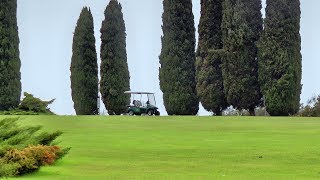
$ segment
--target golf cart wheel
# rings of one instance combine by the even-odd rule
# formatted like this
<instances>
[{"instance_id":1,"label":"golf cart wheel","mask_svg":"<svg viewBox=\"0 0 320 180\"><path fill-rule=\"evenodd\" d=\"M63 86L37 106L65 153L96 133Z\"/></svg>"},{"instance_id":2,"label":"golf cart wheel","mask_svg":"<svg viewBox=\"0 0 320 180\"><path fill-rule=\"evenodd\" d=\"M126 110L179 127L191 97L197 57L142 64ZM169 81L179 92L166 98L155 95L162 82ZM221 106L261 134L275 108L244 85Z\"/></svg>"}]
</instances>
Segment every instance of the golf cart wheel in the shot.
<instances>
[{"instance_id":1,"label":"golf cart wheel","mask_svg":"<svg viewBox=\"0 0 320 180\"><path fill-rule=\"evenodd\" d=\"M154 112L153 114L153 110L148 110L147 115L149 116L153 116Z\"/></svg>"},{"instance_id":2,"label":"golf cart wheel","mask_svg":"<svg viewBox=\"0 0 320 180\"><path fill-rule=\"evenodd\" d=\"M131 110L127 113L129 117L130 116L133 116L134 114L135 113Z\"/></svg>"},{"instance_id":3,"label":"golf cart wheel","mask_svg":"<svg viewBox=\"0 0 320 180\"><path fill-rule=\"evenodd\" d=\"M156 116L160 116L160 112L158 111L156 111L155 114Z\"/></svg>"}]
</instances>

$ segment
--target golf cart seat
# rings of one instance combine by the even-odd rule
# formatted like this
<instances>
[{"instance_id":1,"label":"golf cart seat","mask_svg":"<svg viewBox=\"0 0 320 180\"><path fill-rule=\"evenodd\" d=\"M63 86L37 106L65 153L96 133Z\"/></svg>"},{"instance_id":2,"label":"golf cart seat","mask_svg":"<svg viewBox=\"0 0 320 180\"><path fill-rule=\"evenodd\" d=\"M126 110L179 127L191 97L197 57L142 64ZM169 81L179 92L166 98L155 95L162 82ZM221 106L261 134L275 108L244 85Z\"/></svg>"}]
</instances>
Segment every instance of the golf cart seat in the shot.
<instances>
[{"instance_id":1,"label":"golf cart seat","mask_svg":"<svg viewBox=\"0 0 320 180\"><path fill-rule=\"evenodd\" d=\"M137 100L134 100L133 103L133 105L137 107L141 107L142 105L141 101Z\"/></svg>"}]
</instances>

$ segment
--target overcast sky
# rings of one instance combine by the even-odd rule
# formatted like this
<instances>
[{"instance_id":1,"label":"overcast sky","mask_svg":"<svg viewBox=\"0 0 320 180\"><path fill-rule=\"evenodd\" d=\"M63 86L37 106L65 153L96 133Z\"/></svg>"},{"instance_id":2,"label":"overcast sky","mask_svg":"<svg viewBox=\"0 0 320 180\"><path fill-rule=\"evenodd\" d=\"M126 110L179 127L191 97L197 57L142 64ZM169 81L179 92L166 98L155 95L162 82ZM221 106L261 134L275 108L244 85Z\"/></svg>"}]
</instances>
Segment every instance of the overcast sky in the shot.
<instances>
[{"instance_id":1,"label":"overcast sky","mask_svg":"<svg viewBox=\"0 0 320 180\"><path fill-rule=\"evenodd\" d=\"M75 114L71 97L70 80L70 67L72 52L72 42L73 34L77 20L84 5L90 7L94 17L96 42L98 57L100 56L100 31L101 23L104 18L104 11L110 0L18 0L18 21L20 41L20 54L22 65L22 86L23 92L28 92L43 99L49 99L56 98L55 103L50 107L56 114L67 115ZM162 34L161 26L162 22L161 17L163 9L162 4L162 0L119 0L122 4L127 32L127 49L129 69L131 77L131 89L137 91L148 91L155 92L159 107L162 114L166 114L162 99L162 93L160 90L158 77L159 59L158 57L161 51L161 42L160 38ZM301 98L303 103L313 95L320 94L320 85L319 81L320 73L320 45L319 47L320 35L319 31L320 25L318 20L319 14L318 8L320 5L320 0L301 0L302 15L301 24L303 67L303 88ZM193 7L195 19L196 29L200 18L200 0L193 0ZM199 115L207 115L208 113L201 108ZM98 60L100 64L100 58Z\"/></svg>"}]
</instances>

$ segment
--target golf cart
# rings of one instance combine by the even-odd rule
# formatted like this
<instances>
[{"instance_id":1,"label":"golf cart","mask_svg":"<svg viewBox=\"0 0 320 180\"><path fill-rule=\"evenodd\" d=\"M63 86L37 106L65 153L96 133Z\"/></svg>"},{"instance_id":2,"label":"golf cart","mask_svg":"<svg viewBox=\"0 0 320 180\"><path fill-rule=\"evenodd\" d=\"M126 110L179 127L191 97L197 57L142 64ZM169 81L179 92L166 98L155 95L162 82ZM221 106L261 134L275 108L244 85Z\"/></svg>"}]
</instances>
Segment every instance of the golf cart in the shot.
<instances>
[{"instance_id":1,"label":"golf cart","mask_svg":"<svg viewBox=\"0 0 320 180\"><path fill-rule=\"evenodd\" d=\"M130 116L137 115L147 114L148 116L152 116L154 115L159 116L160 114L157 107L156 108L156 103L154 93L144 92L136 92L126 91L125 94L130 94L131 96L131 104L127 106L128 108L126 113Z\"/></svg>"}]
</instances>

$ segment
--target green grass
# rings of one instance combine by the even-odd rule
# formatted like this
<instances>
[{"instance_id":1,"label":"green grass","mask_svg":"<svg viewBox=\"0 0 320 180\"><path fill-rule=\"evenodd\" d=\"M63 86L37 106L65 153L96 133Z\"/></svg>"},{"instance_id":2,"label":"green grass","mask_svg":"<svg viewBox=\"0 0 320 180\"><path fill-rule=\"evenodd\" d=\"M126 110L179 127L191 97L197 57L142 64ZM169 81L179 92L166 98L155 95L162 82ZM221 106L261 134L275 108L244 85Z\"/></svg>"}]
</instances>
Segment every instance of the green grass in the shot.
<instances>
[{"instance_id":1,"label":"green grass","mask_svg":"<svg viewBox=\"0 0 320 180\"><path fill-rule=\"evenodd\" d=\"M112 117L90 117L86 116L80 117L52 116L25 116L21 118L24 125L37 124L44 125L46 130L61 130L65 132L59 139L61 146L72 146L71 152L54 166L41 168L38 172L22 177L22 179L154 179L320 179L320 118L285 118L245 117L128 117L124 116Z\"/></svg>"}]
</instances>

